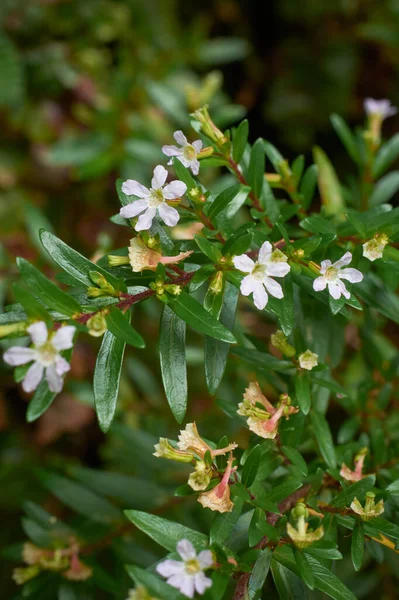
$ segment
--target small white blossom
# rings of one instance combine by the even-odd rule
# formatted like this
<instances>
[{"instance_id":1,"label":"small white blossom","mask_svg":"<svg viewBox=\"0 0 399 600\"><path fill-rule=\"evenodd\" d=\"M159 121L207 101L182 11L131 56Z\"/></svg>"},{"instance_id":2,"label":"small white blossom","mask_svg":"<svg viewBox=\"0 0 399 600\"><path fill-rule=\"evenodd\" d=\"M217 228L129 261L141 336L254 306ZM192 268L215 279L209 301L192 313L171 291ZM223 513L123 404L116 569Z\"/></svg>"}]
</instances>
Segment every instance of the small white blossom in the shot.
<instances>
[{"instance_id":1,"label":"small white blossom","mask_svg":"<svg viewBox=\"0 0 399 600\"><path fill-rule=\"evenodd\" d=\"M202 141L199 140L189 143L182 131L176 131L173 135L177 143L181 146L180 148L174 145L164 145L162 148L162 152L167 156L172 157L176 157L185 167L190 168L194 175L198 175L200 164L198 158L197 158L202 148ZM167 164L172 164L172 158Z\"/></svg>"},{"instance_id":2,"label":"small white blossom","mask_svg":"<svg viewBox=\"0 0 399 600\"><path fill-rule=\"evenodd\" d=\"M63 384L63 375L70 370L70 364L61 356L60 352L73 347L73 339L76 329L74 326L64 326L59 329L49 337L46 325L42 320L33 324L28 327L27 331L30 335L34 346L29 348L17 346L11 347L4 353L4 358L5 362L13 366L17 366L33 362L29 368L22 382L22 386L25 392L29 393L35 390L42 379L44 371L50 391L58 393L62 390Z\"/></svg>"},{"instance_id":3,"label":"small white blossom","mask_svg":"<svg viewBox=\"0 0 399 600\"><path fill-rule=\"evenodd\" d=\"M371 98L366 98L364 101L364 110L368 116L378 115L382 120L394 115L397 113L397 108L391 105L391 102L387 99L376 100Z\"/></svg>"},{"instance_id":4,"label":"small white blossom","mask_svg":"<svg viewBox=\"0 0 399 600\"><path fill-rule=\"evenodd\" d=\"M290 266L287 264L285 255L279 251L274 251L271 242L264 242L260 249L257 262L255 262L245 254L233 258L234 266L239 270L248 274L241 282L240 290L243 295L247 296L253 292L254 305L260 310L263 310L268 302L268 293L274 297L280 299L284 296L281 285L272 278L275 277L284 277L290 270Z\"/></svg>"},{"instance_id":5,"label":"small white blossom","mask_svg":"<svg viewBox=\"0 0 399 600\"><path fill-rule=\"evenodd\" d=\"M388 237L383 234L375 237L363 244L363 256L373 262L377 259L382 258L385 246L388 244Z\"/></svg>"},{"instance_id":6,"label":"small white blossom","mask_svg":"<svg viewBox=\"0 0 399 600\"><path fill-rule=\"evenodd\" d=\"M212 580L205 576L204 571L212 566L213 562L212 552L209 550L203 550L197 555L193 546L189 540L183 539L177 543L177 551L181 557L182 561L168 559L157 565L156 569L159 574L166 578L168 584L178 589L184 595L189 598L193 598L196 591L201 596L212 584Z\"/></svg>"},{"instance_id":7,"label":"small white blossom","mask_svg":"<svg viewBox=\"0 0 399 600\"><path fill-rule=\"evenodd\" d=\"M322 261L320 270L321 276L317 278L313 281L313 289L316 291L323 291L327 286L330 294L336 301L343 295L346 299L350 299L350 293L346 288L342 278L352 283L357 283L363 281L363 275L359 270L352 268L342 268L350 263L352 259L352 255L350 252L346 252L341 258L341 259L332 264L330 260Z\"/></svg>"},{"instance_id":8,"label":"small white blossom","mask_svg":"<svg viewBox=\"0 0 399 600\"><path fill-rule=\"evenodd\" d=\"M172 227L176 225L180 218L177 210L167 204L167 200L174 200L179 198L186 193L187 186L182 181L176 180L166 185L165 184L168 174L167 170L160 164L154 170L150 190L135 180L128 180L123 183L122 188L123 193L130 196L132 195L140 198L121 208L119 215L125 218L132 218L140 215L134 230L139 231L150 229L153 220L157 212L166 225Z\"/></svg>"},{"instance_id":9,"label":"small white blossom","mask_svg":"<svg viewBox=\"0 0 399 600\"><path fill-rule=\"evenodd\" d=\"M318 355L308 349L298 357L300 367L303 369L307 370L311 370L318 365Z\"/></svg>"}]
</instances>

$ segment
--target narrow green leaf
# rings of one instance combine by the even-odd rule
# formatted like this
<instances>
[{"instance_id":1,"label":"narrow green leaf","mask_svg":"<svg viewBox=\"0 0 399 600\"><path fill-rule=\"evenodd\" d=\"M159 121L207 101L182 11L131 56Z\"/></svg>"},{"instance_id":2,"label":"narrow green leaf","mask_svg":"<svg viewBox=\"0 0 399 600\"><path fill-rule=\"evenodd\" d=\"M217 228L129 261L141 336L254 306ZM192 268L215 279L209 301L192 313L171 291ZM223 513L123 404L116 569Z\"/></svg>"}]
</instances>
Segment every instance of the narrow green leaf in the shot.
<instances>
[{"instance_id":1,"label":"narrow green leaf","mask_svg":"<svg viewBox=\"0 0 399 600\"><path fill-rule=\"evenodd\" d=\"M130 315L128 312L125 316L117 307L112 306L109 310L109 312L106 316L107 329L118 339L134 347L141 348L145 348L145 342L141 335L133 329L130 323Z\"/></svg>"},{"instance_id":2,"label":"narrow green leaf","mask_svg":"<svg viewBox=\"0 0 399 600\"><path fill-rule=\"evenodd\" d=\"M255 480L258 472L262 451L260 445L258 444L251 450L246 459L244 465L242 473L242 482L247 488L250 487Z\"/></svg>"},{"instance_id":3,"label":"narrow green leaf","mask_svg":"<svg viewBox=\"0 0 399 600\"><path fill-rule=\"evenodd\" d=\"M359 150L355 136L352 133L350 129L342 117L337 114L332 114L330 118L332 124L337 134L348 153L355 163L359 164L361 160Z\"/></svg>"},{"instance_id":4,"label":"narrow green leaf","mask_svg":"<svg viewBox=\"0 0 399 600\"><path fill-rule=\"evenodd\" d=\"M292 463L294 465L299 469L302 475L307 476L308 472L308 468L306 463L301 454L294 448L286 446L281 446L281 450L284 454Z\"/></svg>"},{"instance_id":5,"label":"narrow green leaf","mask_svg":"<svg viewBox=\"0 0 399 600\"><path fill-rule=\"evenodd\" d=\"M233 135L233 148L232 152L234 161L238 163L240 162L244 153L248 139L249 127L248 121L244 119L240 124L235 131Z\"/></svg>"},{"instance_id":6,"label":"narrow green leaf","mask_svg":"<svg viewBox=\"0 0 399 600\"><path fill-rule=\"evenodd\" d=\"M372 172L374 179L378 178L388 169L391 164L395 162L399 155L399 132L392 137L392 138L382 145L377 154L374 161L372 168Z\"/></svg>"},{"instance_id":7,"label":"narrow green leaf","mask_svg":"<svg viewBox=\"0 0 399 600\"><path fill-rule=\"evenodd\" d=\"M197 182L191 174L189 170L175 157L173 160L173 165L177 178L185 183L187 187L187 191L188 193L191 189L199 187Z\"/></svg>"},{"instance_id":8,"label":"narrow green leaf","mask_svg":"<svg viewBox=\"0 0 399 600\"><path fill-rule=\"evenodd\" d=\"M18 283L14 283L12 287L15 300L20 303L25 310L27 316L37 320L43 320L49 327L52 323L52 319L50 315L46 309L42 306L31 292L26 288Z\"/></svg>"},{"instance_id":9,"label":"narrow green leaf","mask_svg":"<svg viewBox=\"0 0 399 600\"><path fill-rule=\"evenodd\" d=\"M341 190L341 186L335 171L329 159L323 150L316 145L313 149L313 156L318 168L318 181L322 203L325 209L327 215L333 215L338 214L344 211L345 205Z\"/></svg>"},{"instance_id":10,"label":"narrow green leaf","mask_svg":"<svg viewBox=\"0 0 399 600\"><path fill-rule=\"evenodd\" d=\"M260 137L252 147L248 172L248 181L256 197L260 196L262 192L264 178L265 166L265 159L264 142Z\"/></svg>"},{"instance_id":11,"label":"narrow green leaf","mask_svg":"<svg viewBox=\"0 0 399 600\"><path fill-rule=\"evenodd\" d=\"M359 481L352 484L346 487L338 494L334 497L331 503L333 507L340 507L349 506L356 496L360 500L362 500L367 492L371 490L374 487L376 478L375 475L369 475Z\"/></svg>"},{"instance_id":12,"label":"narrow green leaf","mask_svg":"<svg viewBox=\"0 0 399 600\"><path fill-rule=\"evenodd\" d=\"M195 299L185 292L182 292L178 297L169 300L169 305L173 311L191 327L199 332L214 338L230 343L237 342L231 332L218 321L198 303Z\"/></svg>"},{"instance_id":13,"label":"narrow green leaf","mask_svg":"<svg viewBox=\"0 0 399 600\"><path fill-rule=\"evenodd\" d=\"M272 144L270 142L264 141L264 150L267 156L271 162L274 168L277 173L282 174L282 166L285 161L284 157L282 155L276 147Z\"/></svg>"},{"instance_id":14,"label":"narrow green leaf","mask_svg":"<svg viewBox=\"0 0 399 600\"><path fill-rule=\"evenodd\" d=\"M244 347L234 347L231 352L254 366L268 371L272 370L285 373L293 373L294 369L293 362L286 360L281 360L270 354L253 349L251 349Z\"/></svg>"},{"instance_id":15,"label":"narrow green leaf","mask_svg":"<svg viewBox=\"0 0 399 600\"><path fill-rule=\"evenodd\" d=\"M309 589L313 590L315 587L315 578L310 564L305 554L295 547L294 546L293 550L295 561L298 569L298 573L301 578L305 583Z\"/></svg>"},{"instance_id":16,"label":"narrow green leaf","mask_svg":"<svg viewBox=\"0 0 399 600\"><path fill-rule=\"evenodd\" d=\"M186 364L185 343L186 323L173 312L168 305L165 305L161 317L159 339L159 348L162 379L166 396L173 414L178 423L183 422L187 407L187 375Z\"/></svg>"},{"instance_id":17,"label":"narrow green leaf","mask_svg":"<svg viewBox=\"0 0 399 600\"><path fill-rule=\"evenodd\" d=\"M294 379L295 385L295 391L299 406L302 412L306 415L308 414L311 406L310 384L308 374L302 370L298 370L296 374Z\"/></svg>"},{"instance_id":18,"label":"narrow green leaf","mask_svg":"<svg viewBox=\"0 0 399 600\"><path fill-rule=\"evenodd\" d=\"M185 600L187 597L183 595L176 589L169 585L158 576L147 570L131 565L126 565L127 572L136 585L144 586L149 593L155 595L153 596L160 599L177 600Z\"/></svg>"},{"instance_id":19,"label":"narrow green leaf","mask_svg":"<svg viewBox=\"0 0 399 600\"><path fill-rule=\"evenodd\" d=\"M330 429L327 421L323 415L314 410L310 412L313 431L322 456L329 468L335 468L337 463L334 445Z\"/></svg>"},{"instance_id":20,"label":"narrow green leaf","mask_svg":"<svg viewBox=\"0 0 399 600\"><path fill-rule=\"evenodd\" d=\"M119 385L125 347L125 342L115 337L111 331L105 331L95 367L93 385L94 389L95 407L100 427L104 433L107 431L113 419L115 412L119 389Z\"/></svg>"},{"instance_id":21,"label":"narrow green leaf","mask_svg":"<svg viewBox=\"0 0 399 600\"><path fill-rule=\"evenodd\" d=\"M248 195L251 190L248 186L244 186L239 184L228 188L224 190L216 197L212 203L209 208L208 213L209 218L213 220L220 212L224 210L233 202L238 202L241 204L244 202Z\"/></svg>"},{"instance_id":22,"label":"narrow green leaf","mask_svg":"<svg viewBox=\"0 0 399 600\"><path fill-rule=\"evenodd\" d=\"M307 168L303 177L300 187L300 193L302 196L302 205L305 210L309 209L312 202L317 184L318 174L318 167L314 164Z\"/></svg>"},{"instance_id":23,"label":"narrow green leaf","mask_svg":"<svg viewBox=\"0 0 399 600\"><path fill-rule=\"evenodd\" d=\"M216 543L222 545L228 538L232 532L241 514L244 503L243 499L236 497L234 501L234 506L232 511L228 513L216 513L213 519L210 531L210 537L211 543Z\"/></svg>"},{"instance_id":24,"label":"narrow green leaf","mask_svg":"<svg viewBox=\"0 0 399 600\"><path fill-rule=\"evenodd\" d=\"M356 571L360 571L362 565L364 553L364 527L362 521L357 521L353 531L351 545L351 554L352 562Z\"/></svg>"},{"instance_id":25,"label":"narrow green leaf","mask_svg":"<svg viewBox=\"0 0 399 600\"><path fill-rule=\"evenodd\" d=\"M369 199L369 206L372 207L388 202L397 192L399 189L399 171L392 171L383 177L377 182Z\"/></svg>"},{"instance_id":26,"label":"narrow green leaf","mask_svg":"<svg viewBox=\"0 0 399 600\"><path fill-rule=\"evenodd\" d=\"M206 238L197 234L194 239L196 243L202 252L214 263L218 263L222 255L220 248L220 244L210 241Z\"/></svg>"},{"instance_id":27,"label":"narrow green leaf","mask_svg":"<svg viewBox=\"0 0 399 600\"><path fill-rule=\"evenodd\" d=\"M49 407L51 405L57 394L49 390L47 382L45 379L43 379L36 390L33 397L29 403L26 415L27 422L31 423L39 418Z\"/></svg>"},{"instance_id":28,"label":"narrow green leaf","mask_svg":"<svg viewBox=\"0 0 399 600\"><path fill-rule=\"evenodd\" d=\"M1 31L0 38L0 106L5 106L14 107L20 104L23 98L23 73L22 62L19 53L5 33Z\"/></svg>"},{"instance_id":29,"label":"narrow green leaf","mask_svg":"<svg viewBox=\"0 0 399 600\"><path fill-rule=\"evenodd\" d=\"M269 572L272 556L272 552L269 548L265 548L259 555L253 567L250 577L248 585L248 590L249 600L253 600L258 597L259 593L262 589Z\"/></svg>"}]
</instances>

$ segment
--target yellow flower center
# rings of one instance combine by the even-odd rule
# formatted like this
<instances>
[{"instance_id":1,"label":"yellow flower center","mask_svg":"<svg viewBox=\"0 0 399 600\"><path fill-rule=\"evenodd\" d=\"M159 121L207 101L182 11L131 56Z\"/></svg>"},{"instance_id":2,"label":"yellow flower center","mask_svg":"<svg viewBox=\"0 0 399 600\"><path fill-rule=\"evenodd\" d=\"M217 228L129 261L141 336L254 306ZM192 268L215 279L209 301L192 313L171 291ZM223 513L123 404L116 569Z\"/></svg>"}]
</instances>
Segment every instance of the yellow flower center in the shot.
<instances>
[{"instance_id":1,"label":"yellow flower center","mask_svg":"<svg viewBox=\"0 0 399 600\"><path fill-rule=\"evenodd\" d=\"M149 206L152 208L157 208L160 204L164 202L164 198L162 188L158 188L160 189L151 189L151 192L149 200Z\"/></svg>"},{"instance_id":2,"label":"yellow flower center","mask_svg":"<svg viewBox=\"0 0 399 600\"><path fill-rule=\"evenodd\" d=\"M49 341L37 348L40 358L40 363L46 366L52 365L54 361L57 354L57 351Z\"/></svg>"},{"instance_id":3,"label":"yellow flower center","mask_svg":"<svg viewBox=\"0 0 399 600\"><path fill-rule=\"evenodd\" d=\"M199 563L197 559L190 559L185 562L185 569L188 574L192 575L197 573L201 571L201 568Z\"/></svg>"},{"instance_id":4,"label":"yellow flower center","mask_svg":"<svg viewBox=\"0 0 399 600\"><path fill-rule=\"evenodd\" d=\"M195 149L194 146L190 145L185 146L183 150L183 154L186 159L191 160L195 160L197 154Z\"/></svg>"},{"instance_id":5,"label":"yellow flower center","mask_svg":"<svg viewBox=\"0 0 399 600\"><path fill-rule=\"evenodd\" d=\"M256 279L261 281L264 278L266 270L266 266L260 263L256 263L254 268L252 271L251 275Z\"/></svg>"},{"instance_id":6,"label":"yellow flower center","mask_svg":"<svg viewBox=\"0 0 399 600\"><path fill-rule=\"evenodd\" d=\"M338 274L338 269L332 266L331 266L329 267L328 267L324 276L328 281L332 281L336 279Z\"/></svg>"}]
</instances>

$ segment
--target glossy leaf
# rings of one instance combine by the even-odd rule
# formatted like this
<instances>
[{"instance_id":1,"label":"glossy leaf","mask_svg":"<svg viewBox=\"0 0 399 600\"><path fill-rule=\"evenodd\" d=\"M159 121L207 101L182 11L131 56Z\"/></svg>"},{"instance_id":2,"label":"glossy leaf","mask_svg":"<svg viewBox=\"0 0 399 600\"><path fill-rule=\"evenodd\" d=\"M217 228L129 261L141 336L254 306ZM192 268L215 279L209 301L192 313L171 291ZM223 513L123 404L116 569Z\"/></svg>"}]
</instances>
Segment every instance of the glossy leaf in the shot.
<instances>
[{"instance_id":1,"label":"glossy leaf","mask_svg":"<svg viewBox=\"0 0 399 600\"><path fill-rule=\"evenodd\" d=\"M118 308L112 306L106 316L107 329L118 339L134 347L141 348L145 348L145 342L141 335L133 329L130 323L130 315L128 312L125 316Z\"/></svg>"},{"instance_id":2,"label":"glossy leaf","mask_svg":"<svg viewBox=\"0 0 399 600\"><path fill-rule=\"evenodd\" d=\"M181 319L171 310L169 306L165 305L161 316L159 340L159 349L162 379L166 396L173 414L178 423L183 422L187 407L187 376L185 346L186 323Z\"/></svg>"}]
</instances>

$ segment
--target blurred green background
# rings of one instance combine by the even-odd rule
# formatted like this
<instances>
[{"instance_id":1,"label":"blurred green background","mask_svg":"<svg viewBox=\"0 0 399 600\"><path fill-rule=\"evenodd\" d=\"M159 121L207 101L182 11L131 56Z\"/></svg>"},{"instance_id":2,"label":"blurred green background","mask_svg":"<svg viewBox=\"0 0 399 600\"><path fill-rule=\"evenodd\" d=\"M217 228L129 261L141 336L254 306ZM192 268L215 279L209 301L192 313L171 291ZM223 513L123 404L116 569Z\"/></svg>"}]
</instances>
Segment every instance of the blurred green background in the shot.
<instances>
[{"instance_id":1,"label":"blurred green background","mask_svg":"<svg viewBox=\"0 0 399 600\"><path fill-rule=\"evenodd\" d=\"M319 142L344 174L347 160L329 122L330 112L338 112L352 125L363 121L363 97L389 98L395 106L399 104L399 4L397 0L270 0L266 2L229 0L192 2L172 0L0 0L0 301L11 302L10 284L17 276L14 259L21 255L41 266L50 277L54 272L37 241L37 229L44 226L93 259L128 242L130 232L108 221L119 210L114 186L117 177L139 179L145 183L157 163L164 161L160 146L171 142L175 129L189 130L188 113L208 102L216 124L225 128L248 116L252 141L260 136L270 140L290 159L300 152L310 155L312 144ZM10 371L1 366L0 417L0 505L6 527L1 528L0 545L6 547L27 538L20 523L22 504L34 500L64 518L69 512L38 481L38 467L55 466L78 479L87 477L81 467L109 469L141 477L147 469L155 469L152 476L171 486L179 482L179 474L172 475L151 458L152 444L158 435L175 437L177 432L160 385L156 344L159 306L147 302L136 310L142 334L151 340L144 352L128 354L122 383L118 424L106 442L99 430L93 414L91 379L99 340L82 339L75 350L70 381L48 412L34 425L24 423L27 399L13 381ZM190 391L190 418L197 418L210 437L220 434L221 414L206 391L201 367L202 351L196 335L190 334L188 352ZM243 389L237 364L218 395L226 398ZM13 597L16 589L10 578L10 562L1 562L1 588L5 598ZM207 170L203 176L211 186L217 171ZM387 137L394 130L395 118L385 124ZM4 553L10 559L18 556L18 546ZM146 565L144 550L136 560ZM151 508L146 498L138 508ZM268 338L267 324L260 335ZM120 495L121 507L129 501Z\"/></svg>"}]
</instances>

